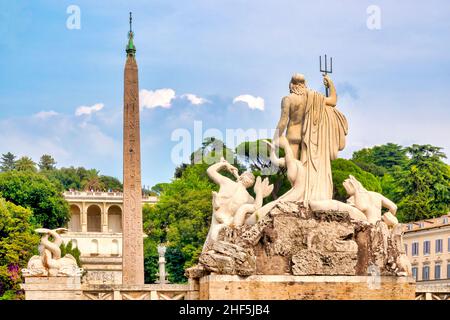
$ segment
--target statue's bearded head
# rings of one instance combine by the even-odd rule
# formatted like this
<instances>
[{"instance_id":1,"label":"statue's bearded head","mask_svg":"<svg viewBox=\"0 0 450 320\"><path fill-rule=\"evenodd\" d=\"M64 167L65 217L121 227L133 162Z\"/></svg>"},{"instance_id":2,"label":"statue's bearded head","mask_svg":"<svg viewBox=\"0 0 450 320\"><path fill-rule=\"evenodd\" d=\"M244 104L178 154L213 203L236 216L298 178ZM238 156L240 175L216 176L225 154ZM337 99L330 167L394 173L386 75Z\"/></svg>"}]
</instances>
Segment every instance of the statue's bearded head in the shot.
<instances>
[{"instance_id":1,"label":"statue's bearded head","mask_svg":"<svg viewBox=\"0 0 450 320\"><path fill-rule=\"evenodd\" d=\"M240 176L238 181L240 181L245 187L246 188L250 188L255 182L255 178L253 174L251 172L247 171L243 173Z\"/></svg>"},{"instance_id":2,"label":"statue's bearded head","mask_svg":"<svg viewBox=\"0 0 450 320\"><path fill-rule=\"evenodd\" d=\"M300 95L304 94L307 88L305 78L303 74L295 73L292 77L290 82L289 85L290 93L292 93Z\"/></svg>"}]
</instances>

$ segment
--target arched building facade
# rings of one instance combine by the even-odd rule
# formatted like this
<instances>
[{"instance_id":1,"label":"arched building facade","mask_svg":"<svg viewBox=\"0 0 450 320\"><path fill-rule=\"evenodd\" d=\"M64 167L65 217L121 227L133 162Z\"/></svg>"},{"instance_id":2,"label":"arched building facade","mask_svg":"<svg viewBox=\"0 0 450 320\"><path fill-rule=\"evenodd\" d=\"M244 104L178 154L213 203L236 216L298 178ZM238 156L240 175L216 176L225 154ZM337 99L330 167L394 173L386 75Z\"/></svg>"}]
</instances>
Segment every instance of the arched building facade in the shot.
<instances>
[{"instance_id":1,"label":"arched building facade","mask_svg":"<svg viewBox=\"0 0 450 320\"><path fill-rule=\"evenodd\" d=\"M83 267L87 272L85 279L88 283L95 284L100 284L121 283L122 275L122 225L123 203L123 194L120 192L96 192L66 191L64 196L69 205L71 218L68 224L68 232L62 235L65 243L72 241L72 245L78 247L81 253L81 260ZM155 204L157 201L157 197L143 197L143 204Z\"/></svg>"}]
</instances>

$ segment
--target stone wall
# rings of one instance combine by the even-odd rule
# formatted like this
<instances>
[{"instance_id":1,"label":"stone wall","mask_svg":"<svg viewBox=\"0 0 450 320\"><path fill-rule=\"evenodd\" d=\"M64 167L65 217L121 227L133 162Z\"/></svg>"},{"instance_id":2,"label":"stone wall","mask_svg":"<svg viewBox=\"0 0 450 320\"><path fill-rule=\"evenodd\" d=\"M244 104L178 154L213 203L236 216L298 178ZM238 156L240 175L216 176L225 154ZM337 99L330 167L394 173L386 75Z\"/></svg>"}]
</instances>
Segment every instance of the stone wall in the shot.
<instances>
[{"instance_id":1,"label":"stone wall","mask_svg":"<svg viewBox=\"0 0 450 320\"><path fill-rule=\"evenodd\" d=\"M80 277L25 277L25 284L22 284L22 288L25 292L25 300L81 300L83 296L82 294L81 281Z\"/></svg>"},{"instance_id":2,"label":"stone wall","mask_svg":"<svg viewBox=\"0 0 450 320\"><path fill-rule=\"evenodd\" d=\"M224 299L237 300L415 300L415 290L414 279L407 277L401 277L385 276L376 278L368 276L271 276L267 275L243 277L226 275L210 275L200 279L200 300L220 300Z\"/></svg>"}]
</instances>

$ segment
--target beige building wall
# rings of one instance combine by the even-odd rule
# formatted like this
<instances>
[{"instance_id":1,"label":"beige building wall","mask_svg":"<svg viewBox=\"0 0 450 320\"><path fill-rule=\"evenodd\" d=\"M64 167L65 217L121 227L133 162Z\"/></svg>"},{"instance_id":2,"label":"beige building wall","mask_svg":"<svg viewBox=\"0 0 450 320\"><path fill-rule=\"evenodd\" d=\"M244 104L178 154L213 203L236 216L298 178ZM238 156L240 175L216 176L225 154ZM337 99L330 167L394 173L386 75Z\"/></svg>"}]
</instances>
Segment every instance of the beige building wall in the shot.
<instances>
[{"instance_id":1,"label":"beige building wall","mask_svg":"<svg viewBox=\"0 0 450 320\"><path fill-rule=\"evenodd\" d=\"M87 283L94 284L120 284L122 276L122 228L123 194L119 192L94 192L66 191L64 196L70 207L71 218L68 224L68 232L61 235L66 244L71 240L73 245L79 249L81 253L81 259L82 267L88 272L84 278ZM143 197L142 204L154 204L158 201L157 197Z\"/></svg>"},{"instance_id":2,"label":"beige building wall","mask_svg":"<svg viewBox=\"0 0 450 320\"><path fill-rule=\"evenodd\" d=\"M436 283L441 282L447 282L450 277L450 215L448 214L438 218L424 220L411 223L405 225L404 242L408 257L410 259L413 269L413 276L415 273L417 282L427 281Z\"/></svg>"}]
</instances>

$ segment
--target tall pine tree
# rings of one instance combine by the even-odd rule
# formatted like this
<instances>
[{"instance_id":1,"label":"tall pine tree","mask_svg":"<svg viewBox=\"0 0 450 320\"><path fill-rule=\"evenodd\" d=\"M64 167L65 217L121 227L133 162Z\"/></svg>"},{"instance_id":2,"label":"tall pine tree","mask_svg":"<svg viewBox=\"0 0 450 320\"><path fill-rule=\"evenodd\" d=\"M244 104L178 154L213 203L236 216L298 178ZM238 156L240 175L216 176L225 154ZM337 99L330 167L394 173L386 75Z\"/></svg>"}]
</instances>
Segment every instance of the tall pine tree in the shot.
<instances>
[{"instance_id":1,"label":"tall pine tree","mask_svg":"<svg viewBox=\"0 0 450 320\"><path fill-rule=\"evenodd\" d=\"M48 170L46 171L54 170L56 167L56 162L52 156L47 154L45 154L41 156L38 166L40 171L43 171Z\"/></svg>"},{"instance_id":2,"label":"tall pine tree","mask_svg":"<svg viewBox=\"0 0 450 320\"><path fill-rule=\"evenodd\" d=\"M401 188L400 195L399 212L401 220L406 221L411 221L440 216L447 213L450 209L450 173L449 166L442 161L446 157L441 148L430 145L413 145L406 149L410 157L410 159L404 170L402 171L398 180L398 184Z\"/></svg>"},{"instance_id":3,"label":"tall pine tree","mask_svg":"<svg viewBox=\"0 0 450 320\"><path fill-rule=\"evenodd\" d=\"M4 154L2 154L0 162L0 171L5 172L10 171L15 169L15 162L16 156L10 152Z\"/></svg>"}]
</instances>

